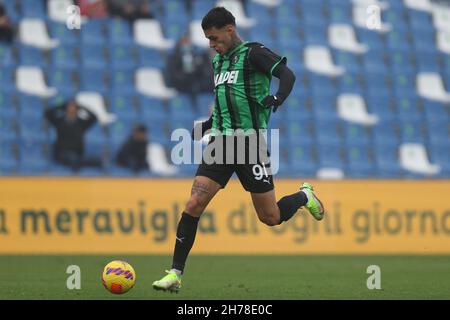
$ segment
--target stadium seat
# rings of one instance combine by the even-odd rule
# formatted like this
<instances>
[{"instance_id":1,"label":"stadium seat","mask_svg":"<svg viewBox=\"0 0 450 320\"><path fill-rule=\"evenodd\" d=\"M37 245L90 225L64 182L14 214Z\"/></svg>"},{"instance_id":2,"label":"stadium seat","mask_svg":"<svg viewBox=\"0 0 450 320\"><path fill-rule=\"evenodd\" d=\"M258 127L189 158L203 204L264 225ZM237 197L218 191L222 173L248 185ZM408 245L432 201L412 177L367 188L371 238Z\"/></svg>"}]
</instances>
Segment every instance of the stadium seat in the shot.
<instances>
[{"instance_id":1,"label":"stadium seat","mask_svg":"<svg viewBox=\"0 0 450 320\"><path fill-rule=\"evenodd\" d=\"M366 105L364 99L360 95L352 94L340 94L337 99L337 106L338 114L340 118L348 121L363 125L373 125L377 123L379 119L376 115L368 113Z\"/></svg>"},{"instance_id":2,"label":"stadium seat","mask_svg":"<svg viewBox=\"0 0 450 320\"><path fill-rule=\"evenodd\" d=\"M81 27L80 32L81 41L83 45L95 45L99 46L101 45L105 45L108 39L105 31L107 23L109 22L108 19L90 19Z\"/></svg>"},{"instance_id":3,"label":"stadium seat","mask_svg":"<svg viewBox=\"0 0 450 320\"><path fill-rule=\"evenodd\" d=\"M398 149L396 145L383 145L381 146L375 145L374 152L375 163L377 176L383 178L402 178L403 171L399 163Z\"/></svg>"},{"instance_id":4,"label":"stadium seat","mask_svg":"<svg viewBox=\"0 0 450 320\"><path fill-rule=\"evenodd\" d=\"M447 31L447 33L450 29L450 21L448 17L450 16L450 9L448 6L444 6L434 5L432 9L432 19L434 28L438 31Z\"/></svg>"},{"instance_id":5,"label":"stadium seat","mask_svg":"<svg viewBox=\"0 0 450 320\"><path fill-rule=\"evenodd\" d=\"M330 44L334 48L342 50L351 52L357 54L361 54L367 52L368 46L364 44L359 43L357 39L354 31L352 26L347 24L331 24L328 28L328 36Z\"/></svg>"},{"instance_id":6,"label":"stadium seat","mask_svg":"<svg viewBox=\"0 0 450 320\"><path fill-rule=\"evenodd\" d=\"M347 176L358 178L366 178L374 175L374 165L372 160L369 154L369 148L365 146L352 146L346 149L347 167Z\"/></svg>"},{"instance_id":7,"label":"stadium seat","mask_svg":"<svg viewBox=\"0 0 450 320\"><path fill-rule=\"evenodd\" d=\"M104 94L106 94L108 87L107 83L108 79L107 73L105 69L96 67L83 67L80 72L80 86L81 90L86 91L95 91Z\"/></svg>"},{"instance_id":8,"label":"stadium seat","mask_svg":"<svg viewBox=\"0 0 450 320\"><path fill-rule=\"evenodd\" d=\"M92 92L86 91L84 92L79 92L75 98L78 104L88 109L95 114L100 124L104 126L109 124L113 122L117 119L116 115L107 112L104 100L102 95L97 92Z\"/></svg>"},{"instance_id":9,"label":"stadium seat","mask_svg":"<svg viewBox=\"0 0 450 320\"><path fill-rule=\"evenodd\" d=\"M373 135L373 139L375 147L379 147L381 149L388 146L397 146L400 140L398 127L398 123L394 121L383 121L374 126L372 131Z\"/></svg>"},{"instance_id":10,"label":"stadium seat","mask_svg":"<svg viewBox=\"0 0 450 320\"><path fill-rule=\"evenodd\" d=\"M446 92L441 76L436 73L422 72L417 74L417 79L416 77L417 84L417 88L418 94L424 98L440 102L446 103L450 102L450 93Z\"/></svg>"},{"instance_id":11,"label":"stadium seat","mask_svg":"<svg viewBox=\"0 0 450 320\"><path fill-rule=\"evenodd\" d=\"M367 19L367 7L363 6L354 6L353 9L353 21L354 23L357 27L366 29L368 28L367 23L371 21ZM380 25L378 26L373 25L374 29L369 29L374 32L384 33L388 32L392 30L392 26L389 24L382 21L380 21Z\"/></svg>"},{"instance_id":12,"label":"stadium seat","mask_svg":"<svg viewBox=\"0 0 450 320\"><path fill-rule=\"evenodd\" d=\"M315 135L318 143L321 146L329 145L334 146L341 146L342 138L341 138L339 121L335 120L324 120L318 119L315 124Z\"/></svg>"},{"instance_id":13,"label":"stadium seat","mask_svg":"<svg viewBox=\"0 0 450 320\"><path fill-rule=\"evenodd\" d=\"M406 143L400 145L399 150L400 164L404 169L414 173L422 174L427 175L434 175L438 173L441 169L439 165L433 164L430 163L426 148L422 144L412 143Z\"/></svg>"},{"instance_id":14,"label":"stadium seat","mask_svg":"<svg viewBox=\"0 0 450 320\"><path fill-rule=\"evenodd\" d=\"M35 95L39 96L43 98L47 98L52 96L56 94L56 89L48 87L44 79L44 75L41 69L37 67L21 66L16 69L16 83L18 90L26 94Z\"/></svg>"},{"instance_id":15,"label":"stadium seat","mask_svg":"<svg viewBox=\"0 0 450 320\"><path fill-rule=\"evenodd\" d=\"M0 44L0 65L1 67L6 66L11 66L15 64L15 59L11 46L2 44Z\"/></svg>"},{"instance_id":16,"label":"stadium seat","mask_svg":"<svg viewBox=\"0 0 450 320\"><path fill-rule=\"evenodd\" d=\"M421 11L430 12L432 8L432 4L431 4L430 0L403 0L405 7L409 8L409 9Z\"/></svg>"},{"instance_id":17,"label":"stadium seat","mask_svg":"<svg viewBox=\"0 0 450 320\"><path fill-rule=\"evenodd\" d=\"M18 46L19 52L19 61L20 65L25 66L34 66L42 68L44 68L47 64L44 54L41 50L35 47L28 46L24 45L20 45Z\"/></svg>"},{"instance_id":18,"label":"stadium seat","mask_svg":"<svg viewBox=\"0 0 450 320\"><path fill-rule=\"evenodd\" d=\"M60 42L56 39L51 39L48 34L45 23L42 19L29 18L25 18L20 21L19 28L19 37L21 42L26 45L33 46L45 50L52 49L58 46Z\"/></svg>"},{"instance_id":19,"label":"stadium seat","mask_svg":"<svg viewBox=\"0 0 450 320\"><path fill-rule=\"evenodd\" d=\"M121 45L117 44L119 45L114 45L109 47L109 58L111 67L116 70L131 71L131 69L135 69L137 65L135 56L135 51L133 46L127 45Z\"/></svg>"},{"instance_id":20,"label":"stadium seat","mask_svg":"<svg viewBox=\"0 0 450 320\"><path fill-rule=\"evenodd\" d=\"M165 67L165 63L164 59L159 50L154 49L152 48L148 48L140 46L138 46L137 49L138 65L141 67L150 67L155 68L162 69Z\"/></svg>"},{"instance_id":21,"label":"stadium seat","mask_svg":"<svg viewBox=\"0 0 450 320\"><path fill-rule=\"evenodd\" d=\"M269 8L271 8L279 6L283 1L281 0L251 0L254 2L260 5L265 6Z\"/></svg>"},{"instance_id":22,"label":"stadium seat","mask_svg":"<svg viewBox=\"0 0 450 320\"><path fill-rule=\"evenodd\" d=\"M79 60L76 51L76 47L72 45L61 45L51 51L51 60L53 66L68 69L73 69L78 68L79 64Z\"/></svg>"},{"instance_id":23,"label":"stadium seat","mask_svg":"<svg viewBox=\"0 0 450 320\"><path fill-rule=\"evenodd\" d=\"M204 35L201 25L201 21L199 20L194 20L190 22L189 27L189 32L190 38L193 44L198 47L203 48L209 48L209 41Z\"/></svg>"},{"instance_id":24,"label":"stadium seat","mask_svg":"<svg viewBox=\"0 0 450 320\"><path fill-rule=\"evenodd\" d=\"M47 13L49 18L54 21L61 23L66 23L67 19L67 8L72 5L74 5L74 4L73 0L47 0Z\"/></svg>"},{"instance_id":25,"label":"stadium seat","mask_svg":"<svg viewBox=\"0 0 450 320\"><path fill-rule=\"evenodd\" d=\"M135 86L137 91L141 94L162 99L168 99L173 97L177 94L175 90L166 86L162 73L159 69L151 68L139 68L136 72L135 79L136 83ZM151 86L147 85L151 82Z\"/></svg>"},{"instance_id":26,"label":"stadium seat","mask_svg":"<svg viewBox=\"0 0 450 320\"><path fill-rule=\"evenodd\" d=\"M152 19L139 19L134 22L133 30L134 32L134 38L137 44L148 47L164 50L171 49L174 45L174 41L170 39L165 39L162 30L160 23L156 20Z\"/></svg>"},{"instance_id":27,"label":"stadium seat","mask_svg":"<svg viewBox=\"0 0 450 320\"><path fill-rule=\"evenodd\" d=\"M109 96L109 111L116 115L120 119L137 122L139 120L140 116L137 108L138 104L137 97L132 94L126 93L121 93L118 91L113 91L114 93Z\"/></svg>"},{"instance_id":28,"label":"stadium seat","mask_svg":"<svg viewBox=\"0 0 450 320\"><path fill-rule=\"evenodd\" d=\"M45 8L45 4L43 0L21 0L21 8L22 14L24 18L36 18L45 19L46 15Z\"/></svg>"},{"instance_id":29,"label":"stadium seat","mask_svg":"<svg viewBox=\"0 0 450 320\"><path fill-rule=\"evenodd\" d=\"M304 51L304 60L306 68L316 73L334 77L342 75L345 71L342 67L334 65L329 49L325 47L317 46L307 46Z\"/></svg>"},{"instance_id":30,"label":"stadium seat","mask_svg":"<svg viewBox=\"0 0 450 320\"><path fill-rule=\"evenodd\" d=\"M80 42L80 31L78 30L72 30L68 29L66 25L64 19L64 23L59 22L55 21L49 21L48 24L49 35L53 38L58 40L62 45L74 45L78 46Z\"/></svg>"},{"instance_id":31,"label":"stadium seat","mask_svg":"<svg viewBox=\"0 0 450 320\"><path fill-rule=\"evenodd\" d=\"M437 44L437 48L442 52L450 55L450 32L439 30L437 32L436 40Z\"/></svg>"},{"instance_id":32,"label":"stadium seat","mask_svg":"<svg viewBox=\"0 0 450 320\"><path fill-rule=\"evenodd\" d=\"M322 168L333 168L344 169L344 161L342 157L342 150L340 146L336 145L319 145L318 148L317 153L319 161L319 166Z\"/></svg>"},{"instance_id":33,"label":"stadium seat","mask_svg":"<svg viewBox=\"0 0 450 320\"><path fill-rule=\"evenodd\" d=\"M147 162L149 165L149 167L154 174L162 176L172 176L176 174L179 169L175 166L170 164L167 159L164 149L160 144L156 143L150 143L147 147Z\"/></svg>"},{"instance_id":34,"label":"stadium seat","mask_svg":"<svg viewBox=\"0 0 450 320\"><path fill-rule=\"evenodd\" d=\"M419 120L420 121L414 120L400 120L399 127L400 125L400 130L401 138L402 142L407 143L423 143L425 142L424 133L423 128L424 130L424 124Z\"/></svg>"},{"instance_id":35,"label":"stadium seat","mask_svg":"<svg viewBox=\"0 0 450 320\"><path fill-rule=\"evenodd\" d=\"M369 128L357 124L349 123L345 123L343 127L343 135L346 147L359 146L363 146L367 147L371 143L370 130Z\"/></svg>"},{"instance_id":36,"label":"stadium seat","mask_svg":"<svg viewBox=\"0 0 450 320\"><path fill-rule=\"evenodd\" d=\"M132 35L132 31L129 22L120 18L114 18L107 24L108 32L107 31L108 36L109 44L114 46L115 45L129 45L133 42Z\"/></svg>"},{"instance_id":37,"label":"stadium seat","mask_svg":"<svg viewBox=\"0 0 450 320\"><path fill-rule=\"evenodd\" d=\"M220 1L216 1L216 6L222 6L228 9L235 17L237 26L245 29L253 27L256 23L255 19L246 16L244 9L244 8L241 2L236 0L218 0Z\"/></svg>"},{"instance_id":38,"label":"stadium seat","mask_svg":"<svg viewBox=\"0 0 450 320\"><path fill-rule=\"evenodd\" d=\"M291 172L301 176L310 177L314 176L318 168L317 169L316 161L313 155L313 151L312 147L302 146L291 146L289 153L289 157L290 165L292 172Z\"/></svg>"},{"instance_id":39,"label":"stadium seat","mask_svg":"<svg viewBox=\"0 0 450 320\"><path fill-rule=\"evenodd\" d=\"M358 57L350 52L346 52L338 50L333 50L334 60L336 64L345 69L346 72L350 72L357 73L361 72L362 67Z\"/></svg>"},{"instance_id":40,"label":"stadium seat","mask_svg":"<svg viewBox=\"0 0 450 320\"><path fill-rule=\"evenodd\" d=\"M104 68L107 66L106 51L106 47L100 44L94 43L86 43L81 46L80 54L82 67L87 68Z\"/></svg>"}]
</instances>

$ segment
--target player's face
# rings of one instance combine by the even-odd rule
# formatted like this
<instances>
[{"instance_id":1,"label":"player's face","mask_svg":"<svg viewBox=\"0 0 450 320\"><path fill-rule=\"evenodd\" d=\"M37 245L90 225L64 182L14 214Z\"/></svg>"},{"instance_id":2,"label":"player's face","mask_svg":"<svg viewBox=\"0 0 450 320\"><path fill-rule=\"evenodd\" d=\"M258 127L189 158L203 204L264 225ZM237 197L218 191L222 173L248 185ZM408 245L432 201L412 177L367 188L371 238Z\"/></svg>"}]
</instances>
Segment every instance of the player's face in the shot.
<instances>
[{"instance_id":1,"label":"player's face","mask_svg":"<svg viewBox=\"0 0 450 320\"><path fill-rule=\"evenodd\" d=\"M227 53L232 47L232 36L234 32L234 26L230 25L225 26L225 27L218 29L214 27L206 30L204 30L205 36L209 41L210 45L210 48L212 48L218 53L222 55Z\"/></svg>"}]
</instances>

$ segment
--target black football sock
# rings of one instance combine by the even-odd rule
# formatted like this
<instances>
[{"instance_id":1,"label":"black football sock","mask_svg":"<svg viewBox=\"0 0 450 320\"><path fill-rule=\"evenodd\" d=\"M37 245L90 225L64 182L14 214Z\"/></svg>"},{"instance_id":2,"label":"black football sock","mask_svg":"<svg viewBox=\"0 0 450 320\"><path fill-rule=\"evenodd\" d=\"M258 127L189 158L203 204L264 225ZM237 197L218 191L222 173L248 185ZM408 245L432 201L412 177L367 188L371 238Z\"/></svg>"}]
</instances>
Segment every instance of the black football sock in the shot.
<instances>
[{"instance_id":1,"label":"black football sock","mask_svg":"<svg viewBox=\"0 0 450 320\"><path fill-rule=\"evenodd\" d=\"M305 193L301 191L284 197L280 199L277 203L280 210L280 220L279 225L284 221L288 221L297 211L300 207L305 205L307 202L307 197Z\"/></svg>"},{"instance_id":2,"label":"black football sock","mask_svg":"<svg viewBox=\"0 0 450 320\"><path fill-rule=\"evenodd\" d=\"M186 260L195 240L196 233L199 220L199 217L194 217L184 212L178 224L176 238L176 240L173 258L172 268L183 272Z\"/></svg>"}]
</instances>

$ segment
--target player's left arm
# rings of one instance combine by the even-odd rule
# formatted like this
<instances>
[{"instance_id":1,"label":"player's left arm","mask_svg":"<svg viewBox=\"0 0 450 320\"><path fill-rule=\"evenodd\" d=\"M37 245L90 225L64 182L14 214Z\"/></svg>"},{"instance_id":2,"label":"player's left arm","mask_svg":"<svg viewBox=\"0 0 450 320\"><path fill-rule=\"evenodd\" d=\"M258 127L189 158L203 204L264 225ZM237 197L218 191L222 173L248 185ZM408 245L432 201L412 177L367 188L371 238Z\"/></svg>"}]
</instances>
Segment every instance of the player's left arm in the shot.
<instances>
[{"instance_id":1,"label":"player's left arm","mask_svg":"<svg viewBox=\"0 0 450 320\"><path fill-rule=\"evenodd\" d=\"M281 105L289 95L292 89L296 79L295 74L286 66L286 58L281 57L262 45L258 45L251 49L250 56L250 61L254 68L262 73L271 74L279 79L279 87L277 93L274 95L268 95L262 100L262 104L267 107L274 106L274 112L276 111L277 107Z\"/></svg>"}]
</instances>

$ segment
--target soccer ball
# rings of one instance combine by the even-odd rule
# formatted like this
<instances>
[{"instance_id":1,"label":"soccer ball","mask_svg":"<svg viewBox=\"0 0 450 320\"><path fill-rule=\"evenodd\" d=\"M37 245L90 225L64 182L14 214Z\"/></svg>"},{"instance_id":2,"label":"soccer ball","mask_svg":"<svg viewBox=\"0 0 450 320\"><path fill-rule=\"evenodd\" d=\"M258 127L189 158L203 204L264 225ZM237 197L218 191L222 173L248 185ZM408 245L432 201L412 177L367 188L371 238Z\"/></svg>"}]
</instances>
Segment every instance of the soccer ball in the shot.
<instances>
[{"instance_id":1,"label":"soccer ball","mask_svg":"<svg viewBox=\"0 0 450 320\"><path fill-rule=\"evenodd\" d=\"M136 274L133 268L130 264L125 261L119 260L115 260L105 265L102 276L102 282L105 288L109 291L114 294L122 294L128 292L135 284L136 278Z\"/></svg>"}]
</instances>

